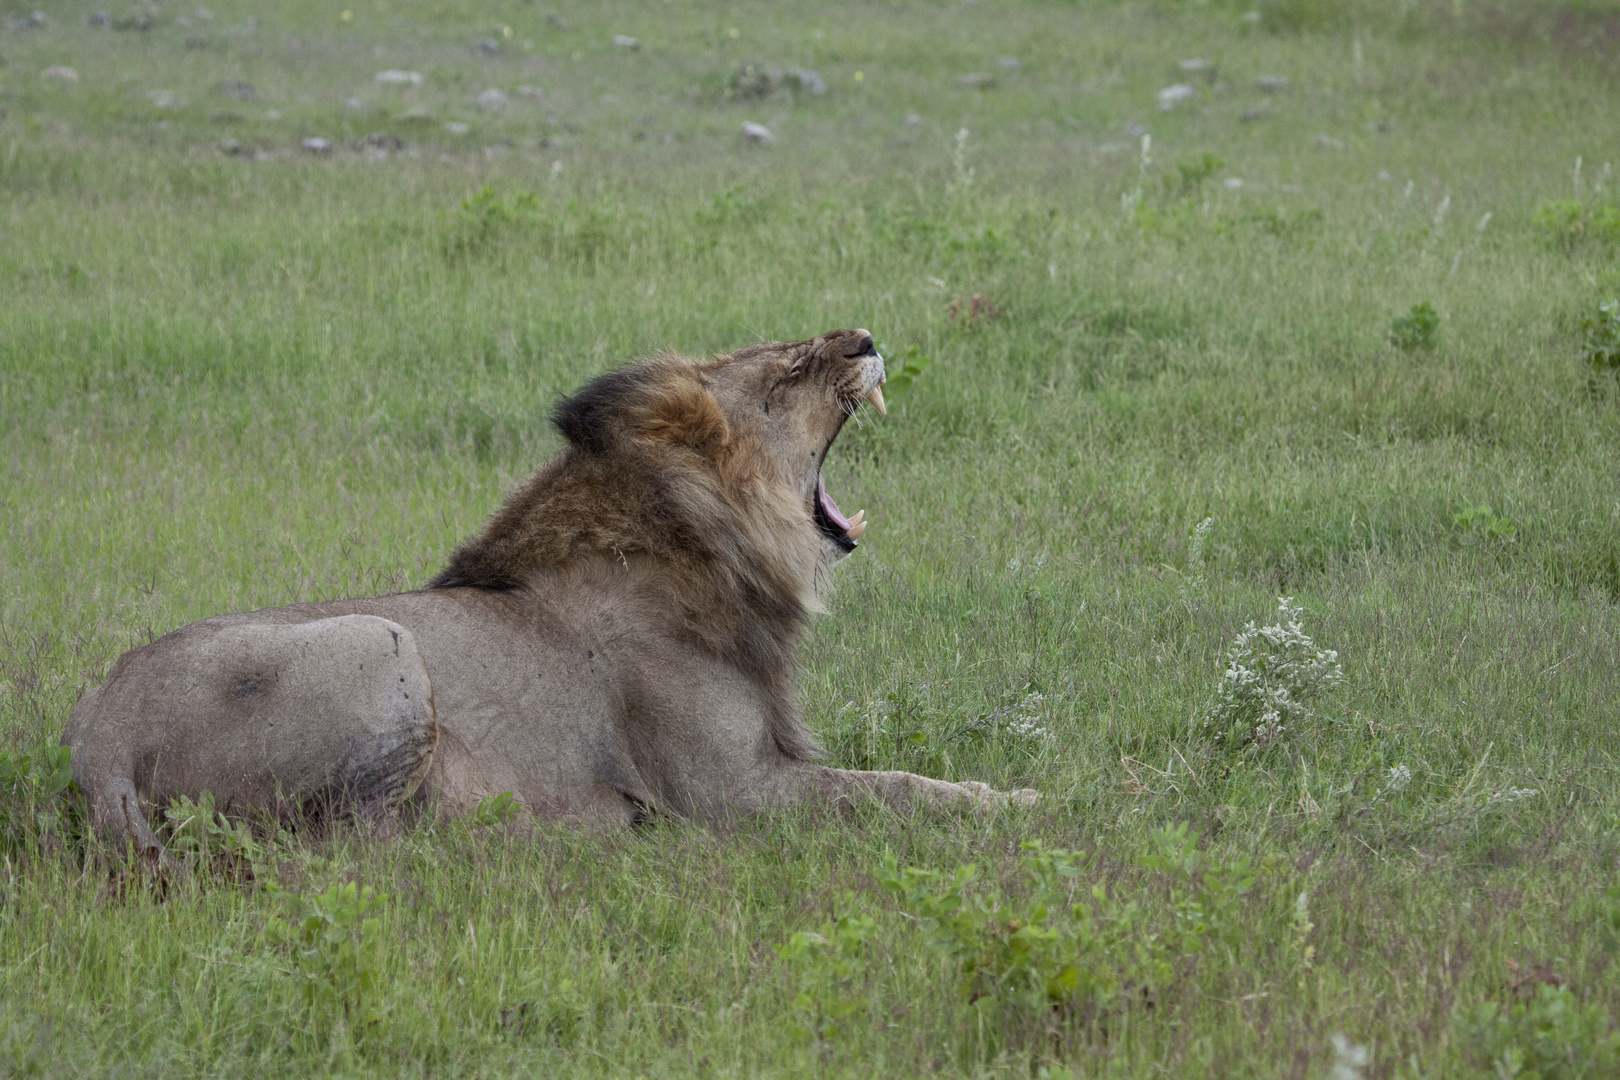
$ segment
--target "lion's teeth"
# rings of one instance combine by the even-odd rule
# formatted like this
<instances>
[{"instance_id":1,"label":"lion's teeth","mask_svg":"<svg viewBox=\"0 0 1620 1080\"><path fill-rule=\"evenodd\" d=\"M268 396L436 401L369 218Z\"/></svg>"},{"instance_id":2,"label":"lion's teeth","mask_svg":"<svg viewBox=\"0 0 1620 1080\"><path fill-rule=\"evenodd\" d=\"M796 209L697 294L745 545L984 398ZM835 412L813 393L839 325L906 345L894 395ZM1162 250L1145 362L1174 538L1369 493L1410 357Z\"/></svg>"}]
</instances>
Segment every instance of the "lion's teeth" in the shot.
<instances>
[{"instance_id":1,"label":"lion's teeth","mask_svg":"<svg viewBox=\"0 0 1620 1080\"><path fill-rule=\"evenodd\" d=\"M853 540L859 540L866 530L868 524L864 521L860 521L851 524L847 531L849 538Z\"/></svg>"},{"instance_id":2,"label":"lion's teeth","mask_svg":"<svg viewBox=\"0 0 1620 1080\"><path fill-rule=\"evenodd\" d=\"M879 386L875 385L868 391L867 397L877 411L882 415L886 415L887 411L886 404Z\"/></svg>"}]
</instances>

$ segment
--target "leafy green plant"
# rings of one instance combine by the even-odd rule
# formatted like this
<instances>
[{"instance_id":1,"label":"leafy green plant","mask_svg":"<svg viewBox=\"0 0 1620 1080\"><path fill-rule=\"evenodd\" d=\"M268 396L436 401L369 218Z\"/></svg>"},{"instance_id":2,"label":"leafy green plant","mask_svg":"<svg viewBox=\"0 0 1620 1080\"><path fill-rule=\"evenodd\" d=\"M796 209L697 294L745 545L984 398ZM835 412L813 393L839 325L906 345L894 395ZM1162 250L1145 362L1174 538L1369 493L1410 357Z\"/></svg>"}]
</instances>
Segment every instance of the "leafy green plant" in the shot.
<instances>
[{"instance_id":1,"label":"leafy green plant","mask_svg":"<svg viewBox=\"0 0 1620 1080\"><path fill-rule=\"evenodd\" d=\"M1501 1079L1559 1080L1616 1075L1613 1070L1620 1067L1620 1034L1601 1004L1580 1005L1568 988L1541 985L1532 999L1506 1007L1496 1002L1486 1002L1454 1016L1454 1027L1471 1057Z\"/></svg>"},{"instance_id":2,"label":"leafy green plant","mask_svg":"<svg viewBox=\"0 0 1620 1080\"><path fill-rule=\"evenodd\" d=\"M1601 304L1595 313L1590 313L1580 319L1578 325L1583 334L1582 358L1592 367L1594 374L1610 372L1620 375L1620 299L1612 299Z\"/></svg>"},{"instance_id":3,"label":"leafy green plant","mask_svg":"<svg viewBox=\"0 0 1620 1080\"><path fill-rule=\"evenodd\" d=\"M1462 532L1464 543L1470 545L1489 543L1510 543L1516 540L1516 524L1510 519L1496 515L1488 503L1467 507L1453 515L1453 525Z\"/></svg>"},{"instance_id":4,"label":"leafy green plant","mask_svg":"<svg viewBox=\"0 0 1620 1080\"><path fill-rule=\"evenodd\" d=\"M1569 250L1586 241L1613 242L1620 239L1620 209L1613 206L1588 204L1577 199L1547 201L1540 204L1533 213L1534 224L1553 245Z\"/></svg>"},{"instance_id":5,"label":"leafy green plant","mask_svg":"<svg viewBox=\"0 0 1620 1080\"><path fill-rule=\"evenodd\" d=\"M1620 952L1620 883L1607 888L1600 903L1600 910L1598 924L1600 945L1606 952L1613 953Z\"/></svg>"},{"instance_id":6,"label":"leafy green plant","mask_svg":"<svg viewBox=\"0 0 1620 1080\"><path fill-rule=\"evenodd\" d=\"M872 917L854 915L846 910L814 931L796 931L785 944L775 946L775 953L795 972L796 992L792 1005L798 1033L807 1041L821 1043L836 1039L847 1030L847 1022L867 1005L857 994L866 972L865 948L876 927Z\"/></svg>"},{"instance_id":7,"label":"leafy green plant","mask_svg":"<svg viewBox=\"0 0 1620 1080\"><path fill-rule=\"evenodd\" d=\"M1251 620L1227 650L1227 667L1219 684L1215 701L1206 711L1199 729L1218 746L1232 752L1265 749L1283 739L1314 714L1310 702L1343 681L1337 651L1320 649L1302 628L1302 608L1289 597L1278 597L1277 623L1259 628Z\"/></svg>"},{"instance_id":8,"label":"leafy green plant","mask_svg":"<svg viewBox=\"0 0 1620 1080\"><path fill-rule=\"evenodd\" d=\"M540 203L537 195L520 190L505 196L493 187L486 186L461 202L458 210L452 214L444 241L444 253L450 257L464 257L480 253L523 228L538 223L540 219Z\"/></svg>"},{"instance_id":9,"label":"leafy green plant","mask_svg":"<svg viewBox=\"0 0 1620 1080\"><path fill-rule=\"evenodd\" d=\"M244 880L253 878L253 864L260 858L260 847L247 823L242 821L233 822L217 811L213 794L204 790L195 802L185 795L175 799L164 809L163 822L167 831L166 848L192 870L206 870L222 877Z\"/></svg>"},{"instance_id":10,"label":"leafy green plant","mask_svg":"<svg viewBox=\"0 0 1620 1080\"><path fill-rule=\"evenodd\" d=\"M0 752L0 851L8 853L17 852L56 836L63 830L64 818L73 790L70 750L67 746L44 746L34 753Z\"/></svg>"},{"instance_id":11,"label":"leafy green plant","mask_svg":"<svg viewBox=\"0 0 1620 1080\"><path fill-rule=\"evenodd\" d=\"M511 791L504 791L481 799L470 818L474 826L486 828L505 825L514 821L522 808Z\"/></svg>"},{"instance_id":12,"label":"leafy green plant","mask_svg":"<svg viewBox=\"0 0 1620 1080\"><path fill-rule=\"evenodd\" d=\"M1392 322L1389 337L1390 343L1404 352L1429 351L1435 347L1441 318L1427 300L1414 306L1404 315L1396 317Z\"/></svg>"},{"instance_id":13,"label":"leafy green plant","mask_svg":"<svg viewBox=\"0 0 1620 1080\"><path fill-rule=\"evenodd\" d=\"M1178 162L1176 166L1178 176L1175 180L1165 177L1165 185L1181 195L1191 195L1196 193L1204 182L1214 176L1225 164L1224 160L1212 153L1207 152Z\"/></svg>"},{"instance_id":14,"label":"leafy green plant","mask_svg":"<svg viewBox=\"0 0 1620 1080\"><path fill-rule=\"evenodd\" d=\"M905 394L933 363L933 358L923 354L918 346L914 344L908 346L903 356L899 361L899 371L888 375L884 387L886 396L891 397Z\"/></svg>"},{"instance_id":15,"label":"leafy green plant","mask_svg":"<svg viewBox=\"0 0 1620 1080\"><path fill-rule=\"evenodd\" d=\"M1320 208L1310 207L1290 209L1279 205L1258 211L1251 215L1251 220L1263 232L1284 241L1297 241L1302 239L1323 222L1324 216Z\"/></svg>"},{"instance_id":16,"label":"leafy green plant","mask_svg":"<svg viewBox=\"0 0 1620 1080\"><path fill-rule=\"evenodd\" d=\"M1021 904L978 885L978 867L967 863L949 875L933 870L898 866L892 853L886 854L879 875L880 885L894 893L925 937L926 946L951 959L958 966L961 996L981 1012L1004 1006L1023 1009L1076 1008L1100 1010L1118 1006L1128 994L1147 993L1164 986L1211 941L1237 930L1236 907L1255 877L1243 859L1221 863L1198 851L1184 823L1153 832L1153 851L1141 859L1142 866L1158 871L1170 884L1170 904L1156 920L1145 907L1097 883L1074 900L1088 857L1083 853L1047 847L1039 841L1024 842L1024 867L1030 883L1029 898Z\"/></svg>"},{"instance_id":17,"label":"leafy green plant","mask_svg":"<svg viewBox=\"0 0 1620 1080\"><path fill-rule=\"evenodd\" d=\"M273 917L266 928L269 941L289 952L293 962L292 974L299 980L305 1001L318 1025L340 1020L353 1028L375 1020L380 979L380 919L377 913L384 905L384 898L371 887L350 882L334 884L323 892L308 898L282 894L273 885L270 891L282 899L286 914Z\"/></svg>"}]
</instances>

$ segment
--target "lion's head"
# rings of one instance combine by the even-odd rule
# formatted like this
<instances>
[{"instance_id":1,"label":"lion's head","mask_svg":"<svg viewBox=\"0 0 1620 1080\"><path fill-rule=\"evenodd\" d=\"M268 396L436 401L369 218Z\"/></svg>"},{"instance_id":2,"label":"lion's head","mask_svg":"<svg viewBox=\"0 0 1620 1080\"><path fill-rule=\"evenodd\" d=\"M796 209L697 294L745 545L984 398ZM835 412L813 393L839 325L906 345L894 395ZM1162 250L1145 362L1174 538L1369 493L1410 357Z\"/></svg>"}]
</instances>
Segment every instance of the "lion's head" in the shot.
<instances>
[{"instance_id":1,"label":"lion's head","mask_svg":"<svg viewBox=\"0 0 1620 1080\"><path fill-rule=\"evenodd\" d=\"M846 421L868 400L883 413L884 366L869 332L857 329L832 331L809 341L752 345L701 363L666 354L601 375L558 404L552 418L570 446L511 497L480 536L463 545L431 587L517 588L531 575L595 560L630 566L633 559L648 559L749 595L802 610L813 609L819 569L851 552L867 527L863 515L846 518L826 490L820 466Z\"/></svg>"}]
</instances>

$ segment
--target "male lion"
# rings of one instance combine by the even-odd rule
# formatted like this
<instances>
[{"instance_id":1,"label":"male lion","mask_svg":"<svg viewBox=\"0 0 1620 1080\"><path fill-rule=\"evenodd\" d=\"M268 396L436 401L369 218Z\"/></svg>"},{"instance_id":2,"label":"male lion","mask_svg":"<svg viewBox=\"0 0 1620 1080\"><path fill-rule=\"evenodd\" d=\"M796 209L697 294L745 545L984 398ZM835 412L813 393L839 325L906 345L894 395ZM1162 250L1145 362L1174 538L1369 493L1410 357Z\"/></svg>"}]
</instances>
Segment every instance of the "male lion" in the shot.
<instances>
[{"instance_id":1,"label":"male lion","mask_svg":"<svg viewBox=\"0 0 1620 1080\"><path fill-rule=\"evenodd\" d=\"M207 790L235 810L334 796L389 808L414 795L452 814L466 812L488 795L510 791L527 810L549 819L628 823L652 811L711 817L804 800L874 798L899 806L986 806L1034 797L896 772L849 772L812 763L820 751L799 710L795 681L798 644L828 568L855 548L865 529L864 512L847 520L825 490L820 465L837 434L864 400L883 413L884 366L868 331L836 330L809 341L754 345L702 363L665 354L598 377L556 407L552 418L569 445L517 490L425 590L381 597L307 604L206 619L122 656L106 682L78 703L64 737L98 825L161 855L141 806Z\"/></svg>"}]
</instances>

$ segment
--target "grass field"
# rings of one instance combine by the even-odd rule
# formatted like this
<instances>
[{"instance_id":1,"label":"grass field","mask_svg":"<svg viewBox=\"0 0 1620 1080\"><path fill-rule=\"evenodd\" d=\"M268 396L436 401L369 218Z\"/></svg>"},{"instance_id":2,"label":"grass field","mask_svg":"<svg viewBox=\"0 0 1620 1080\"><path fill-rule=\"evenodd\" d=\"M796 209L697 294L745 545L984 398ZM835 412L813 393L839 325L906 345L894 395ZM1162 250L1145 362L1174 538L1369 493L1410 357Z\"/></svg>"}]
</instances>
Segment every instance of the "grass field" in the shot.
<instances>
[{"instance_id":1,"label":"grass field","mask_svg":"<svg viewBox=\"0 0 1620 1080\"><path fill-rule=\"evenodd\" d=\"M1609 3L1461 0L795 3L216 0L131 7L67 1L0 13L0 741L1 767L0 1073L22 1075L1178 1076L1418 1077L1620 1075L1620 350L1587 360L1619 289L1620 17ZM124 649L216 612L417 587L559 441L543 420L554 397L619 360L669 347L694 355L855 325L872 328L891 363L933 361L881 419L847 431L829 459L828 487L875 522L806 650L804 703L834 763L1039 788L1039 807L971 820L789 813L722 826L658 823L621 836L420 821L257 838L251 876L201 871L160 897L82 833L38 764L77 699ZM1214 736L1227 653L1247 623L1273 623L1280 595L1296 598L1305 632L1344 674L1275 729ZM770 127L772 146L745 145L745 120ZM953 895L944 882L966 863L978 876ZM1019 845L1086 851L1081 865Z\"/></svg>"}]
</instances>

